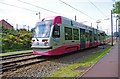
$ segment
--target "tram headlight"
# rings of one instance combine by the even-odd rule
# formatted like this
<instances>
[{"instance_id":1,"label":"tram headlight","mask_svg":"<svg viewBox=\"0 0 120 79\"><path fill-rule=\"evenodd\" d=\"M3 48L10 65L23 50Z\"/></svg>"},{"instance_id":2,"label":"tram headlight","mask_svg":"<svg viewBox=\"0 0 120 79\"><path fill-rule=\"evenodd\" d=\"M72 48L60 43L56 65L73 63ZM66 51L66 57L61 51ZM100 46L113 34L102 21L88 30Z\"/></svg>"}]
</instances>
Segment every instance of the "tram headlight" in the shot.
<instances>
[{"instance_id":1,"label":"tram headlight","mask_svg":"<svg viewBox=\"0 0 120 79\"><path fill-rule=\"evenodd\" d=\"M48 46L48 42L44 42L44 45L47 46Z\"/></svg>"},{"instance_id":2,"label":"tram headlight","mask_svg":"<svg viewBox=\"0 0 120 79\"><path fill-rule=\"evenodd\" d=\"M46 46L48 46L48 39L44 39L41 41L45 43L43 44Z\"/></svg>"}]
</instances>

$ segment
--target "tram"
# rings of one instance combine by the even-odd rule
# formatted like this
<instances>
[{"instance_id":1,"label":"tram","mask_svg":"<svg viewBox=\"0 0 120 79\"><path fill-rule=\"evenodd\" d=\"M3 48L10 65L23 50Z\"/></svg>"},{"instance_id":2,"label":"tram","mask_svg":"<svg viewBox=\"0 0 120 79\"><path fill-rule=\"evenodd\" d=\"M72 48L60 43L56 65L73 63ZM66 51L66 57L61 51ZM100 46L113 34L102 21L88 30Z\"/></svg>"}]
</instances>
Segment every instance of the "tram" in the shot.
<instances>
[{"instance_id":1,"label":"tram","mask_svg":"<svg viewBox=\"0 0 120 79\"><path fill-rule=\"evenodd\" d=\"M33 54L42 55L52 56L55 55L59 55L72 52L75 51L83 49L85 49L97 46L101 44L104 44L106 39L106 35L105 32L94 28L83 24L72 20L62 16L56 16L52 17L49 17L45 18L40 21L37 22L35 27L34 30L32 40L32 44L31 48L33 49Z\"/></svg>"}]
</instances>

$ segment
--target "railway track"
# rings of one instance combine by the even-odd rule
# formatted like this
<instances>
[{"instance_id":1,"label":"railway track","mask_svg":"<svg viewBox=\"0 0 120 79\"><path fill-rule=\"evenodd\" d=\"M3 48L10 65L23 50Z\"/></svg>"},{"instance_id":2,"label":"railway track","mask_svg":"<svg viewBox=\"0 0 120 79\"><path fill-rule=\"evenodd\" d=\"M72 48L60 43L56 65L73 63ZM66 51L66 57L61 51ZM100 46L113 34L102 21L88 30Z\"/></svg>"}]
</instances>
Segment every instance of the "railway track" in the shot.
<instances>
[{"instance_id":1,"label":"railway track","mask_svg":"<svg viewBox=\"0 0 120 79\"><path fill-rule=\"evenodd\" d=\"M49 60L59 59L59 58L68 56L74 54L74 53L65 54L58 56L54 56L50 57L44 56L33 55L32 53L25 53L27 54L15 55L11 56L13 55L10 56L6 56L2 58L2 62L0 62L0 63L2 66L1 70L0 68L0 73L3 73L8 71L17 70L19 68L30 65L42 62ZM81 52L83 51L85 50L81 50ZM88 50L89 52L89 49Z\"/></svg>"},{"instance_id":2,"label":"railway track","mask_svg":"<svg viewBox=\"0 0 120 79\"><path fill-rule=\"evenodd\" d=\"M9 56L3 57L1 62L0 63L2 66L2 68L0 70L0 74L4 73L5 72L13 70L17 70L19 68L30 65L41 62L48 60L49 60L49 58L44 56L40 56L34 55L30 53L26 53L28 54L15 55L11 56L13 55Z\"/></svg>"},{"instance_id":3,"label":"railway track","mask_svg":"<svg viewBox=\"0 0 120 79\"><path fill-rule=\"evenodd\" d=\"M1 56L2 60L4 60L14 58L26 56L33 55L32 52L28 52L26 53L20 54L16 54L5 56Z\"/></svg>"},{"instance_id":4,"label":"railway track","mask_svg":"<svg viewBox=\"0 0 120 79\"><path fill-rule=\"evenodd\" d=\"M0 70L0 74L1 74L8 71L14 71L20 68L34 64L42 62L49 60L52 60L60 58L71 54L67 54L58 56L49 56L51 57L45 56L41 56L35 55L30 52L29 53L23 54L19 54L7 56L1 57L2 59L1 58L2 62L1 60L0 65L2 65L2 68Z\"/></svg>"}]
</instances>

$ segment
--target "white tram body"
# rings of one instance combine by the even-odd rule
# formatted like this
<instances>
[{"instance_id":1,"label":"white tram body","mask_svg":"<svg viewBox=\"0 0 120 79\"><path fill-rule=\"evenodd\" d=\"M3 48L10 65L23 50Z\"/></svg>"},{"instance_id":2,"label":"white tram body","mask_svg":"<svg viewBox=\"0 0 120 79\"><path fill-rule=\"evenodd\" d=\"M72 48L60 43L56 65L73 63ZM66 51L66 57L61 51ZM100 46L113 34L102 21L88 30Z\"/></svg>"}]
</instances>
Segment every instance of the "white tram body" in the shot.
<instances>
[{"instance_id":1,"label":"white tram body","mask_svg":"<svg viewBox=\"0 0 120 79\"><path fill-rule=\"evenodd\" d=\"M98 37L98 33L99 30L96 29L85 25L69 19L61 16L53 16L55 17L50 17L42 19L42 21L36 23L36 26L33 33L32 44L31 48L33 49L33 54L42 55L52 56L53 55L58 55L62 54L67 53L78 50L92 47L100 45L100 41L97 37ZM96 38L97 39L93 39L95 38L96 37ZM97 36L94 36L96 35L97 35Z\"/></svg>"}]
</instances>

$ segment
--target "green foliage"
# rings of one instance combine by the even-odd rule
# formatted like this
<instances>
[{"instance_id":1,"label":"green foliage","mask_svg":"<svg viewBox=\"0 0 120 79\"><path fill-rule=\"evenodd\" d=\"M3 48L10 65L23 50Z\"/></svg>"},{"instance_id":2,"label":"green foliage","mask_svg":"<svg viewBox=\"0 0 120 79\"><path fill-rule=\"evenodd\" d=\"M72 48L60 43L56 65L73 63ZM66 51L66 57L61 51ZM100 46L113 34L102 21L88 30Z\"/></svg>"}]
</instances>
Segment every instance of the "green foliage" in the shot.
<instances>
[{"instance_id":1,"label":"green foliage","mask_svg":"<svg viewBox=\"0 0 120 79\"><path fill-rule=\"evenodd\" d=\"M118 37L119 36L119 32L114 32L114 36L116 37L117 36Z\"/></svg>"},{"instance_id":2,"label":"green foliage","mask_svg":"<svg viewBox=\"0 0 120 79\"><path fill-rule=\"evenodd\" d=\"M118 14L120 13L120 1L116 1L114 5L113 3L113 8L112 12Z\"/></svg>"},{"instance_id":3,"label":"green foliage","mask_svg":"<svg viewBox=\"0 0 120 79\"><path fill-rule=\"evenodd\" d=\"M2 45L2 53L3 52L7 52L21 50L25 50L30 49L31 43L32 33L30 31L26 31L25 29L16 30L12 30L3 28L2 31L2 44L1 43L0 45Z\"/></svg>"}]
</instances>

